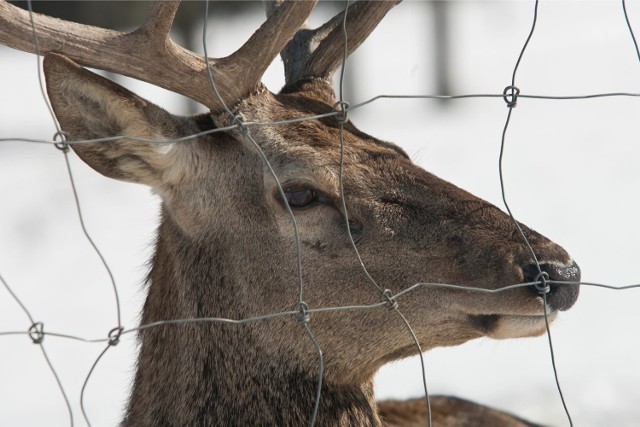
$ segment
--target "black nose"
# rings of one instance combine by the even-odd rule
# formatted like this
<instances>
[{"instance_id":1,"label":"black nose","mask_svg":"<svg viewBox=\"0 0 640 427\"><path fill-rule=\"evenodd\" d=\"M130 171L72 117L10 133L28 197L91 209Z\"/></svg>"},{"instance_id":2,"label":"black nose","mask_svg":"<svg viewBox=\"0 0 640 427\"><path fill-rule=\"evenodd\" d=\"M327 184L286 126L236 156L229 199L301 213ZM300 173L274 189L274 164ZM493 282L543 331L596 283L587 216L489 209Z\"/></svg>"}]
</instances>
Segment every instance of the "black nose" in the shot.
<instances>
[{"instance_id":1,"label":"black nose","mask_svg":"<svg viewBox=\"0 0 640 427\"><path fill-rule=\"evenodd\" d=\"M547 274L546 280L569 282L579 282L581 277L580 269L575 262L570 266L565 266L554 263L541 262L538 269L538 264L533 263L525 265L522 269L525 282L530 282L541 281L541 272ZM547 304L554 310L558 310L563 311L571 308L578 298L579 290L579 285L575 284L548 284L550 288L547 294ZM532 291L539 295L541 286L531 286Z\"/></svg>"}]
</instances>

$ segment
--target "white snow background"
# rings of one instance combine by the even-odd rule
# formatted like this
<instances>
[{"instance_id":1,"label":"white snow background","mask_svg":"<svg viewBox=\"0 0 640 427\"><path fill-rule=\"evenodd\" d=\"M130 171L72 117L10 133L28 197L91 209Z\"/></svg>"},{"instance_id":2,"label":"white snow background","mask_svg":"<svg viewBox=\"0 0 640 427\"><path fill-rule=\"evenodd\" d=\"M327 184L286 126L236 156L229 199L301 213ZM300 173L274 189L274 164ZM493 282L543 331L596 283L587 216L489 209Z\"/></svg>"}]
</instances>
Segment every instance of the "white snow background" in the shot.
<instances>
[{"instance_id":1,"label":"white snow background","mask_svg":"<svg viewBox=\"0 0 640 427\"><path fill-rule=\"evenodd\" d=\"M565 247L582 267L583 280L620 286L639 283L640 214L640 98L604 98L566 101L518 100L507 136L504 164L507 197L515 217ZM62 154L51 146L6 141L0 144L0 273L46 330L93 338L103 338L116 325L114 295L106 273L81 232ZM559 377L575 426L640 426L640 290L617 292L583 286L576 307L561 315L551 328ZM576 95L609 92L640 92L640 66L618 0L601 1L541 1L536 31L518 71L516 84L525 94ZM424 100L379 100L349 114L363 131L401 145L420 166L502 207L498 176L498 151L507 109L502 98L440 102ZM480 339L458 347L432 350L424 355L430 394L453 394L507 410L531 420L557 426L568 425L555 385L546 337L505 341ZM135 327L144 296L142 286L158 214L158 201L147 188L103 178L72 155L72 166L87 227L114 272L122 305L123 325ZM455 93L499 93L509 84L513 67L532 23L533 1L453 2L449 21L451 76ZM357 99L347 99L353 104L380 94L434 94L433 15L417 1L396 6L346 65ZM26 335L0 336L0 426L69 426L67 408L39 349ZM14 137L51 139L55 129L39 91L35 56L0 47L0 138ZM84 397L87 412L94 426L114 426L120 419L128 394L136 354L135 337L130 334L97 365ZM47 336L43 342L70 398L76 423L83 426L79 392L91 366L104 346ZM423 394L418 357L390 364L376 378L378 398L409 398ZM211 56L224 56L239 46L264 18L259 15L211 22L208 38ZM0 332L27 330L30 321L6 291L0 287ZM181 113L183 103L177 96L135 81L120 79L122 83L174 113ZM276 60L264 80L274 92L283 84L281 61ZM640 36L640 3L631 1L627 7L636 32Z\"/></svg>"}]
</instances>

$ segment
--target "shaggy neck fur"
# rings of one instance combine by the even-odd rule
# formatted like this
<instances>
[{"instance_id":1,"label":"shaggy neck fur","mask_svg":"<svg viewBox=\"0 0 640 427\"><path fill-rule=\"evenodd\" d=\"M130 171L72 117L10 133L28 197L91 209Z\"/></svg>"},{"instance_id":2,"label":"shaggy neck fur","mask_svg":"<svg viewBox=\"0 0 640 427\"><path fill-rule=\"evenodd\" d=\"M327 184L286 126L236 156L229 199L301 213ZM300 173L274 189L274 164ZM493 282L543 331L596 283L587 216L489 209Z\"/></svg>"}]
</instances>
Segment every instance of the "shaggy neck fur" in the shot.
<instances>
[{"instance_id":1,"label":"shaggy neck fur","mask_svg":"<svg viewBox=\"0 0 640 427\"><path fill-rule=\"evenodd\" d=\"M317 370L303 367L292 355L267 348L260 337L275 325L268 321L241 325L200 322L180 325L166 325L146 330L140 333L141 347L134 384L123 426L140 426L191 425L195 426L232 425L307 425L313 412L317 383ZM141 319L143 324L162 320L216 317L239 319L251 315L243 304L252 295L237 295L240 289L227 259L231 255L216 244L201 245L186 237L164 212L150 274L148 294ZM337 426L379 426L371 382L361 385L334 385L325 381L316 425ZM309 347L309 358L315 358L313 348ZM307 344L302 334L300 341Z\"/></svg>"}]
</instances>

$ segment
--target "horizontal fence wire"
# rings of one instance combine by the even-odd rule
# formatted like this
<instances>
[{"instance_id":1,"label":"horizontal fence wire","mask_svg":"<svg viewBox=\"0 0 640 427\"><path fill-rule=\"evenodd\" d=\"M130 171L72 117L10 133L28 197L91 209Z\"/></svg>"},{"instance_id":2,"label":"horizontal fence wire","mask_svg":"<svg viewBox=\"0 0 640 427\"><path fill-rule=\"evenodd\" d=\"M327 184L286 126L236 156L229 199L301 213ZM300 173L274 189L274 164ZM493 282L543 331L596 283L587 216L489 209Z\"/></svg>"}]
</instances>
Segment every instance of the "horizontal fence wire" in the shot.
<instances>
[{"instance_id":1,"label":"horizontal fence wire","mask_svg":"<svg viewBox=\"0 0 640 427\"><path fill-rule=\"evenodd\" d=\"M83 234L101 261L110 279L116 306L116 325L106 336L89 338L63 332L51 331L44 328L44 323L36 321L24 302L0 274L0 282L23 311L30 322L27 330L0 331L0 336L26 335L40 347L48 367L57 383L69 413L69 425L74 426L74 416L63 384L43 345L45 337L105 345L86 374L80 394L81 412L87 425L91 425L84 399L93 372L109 349L119 343L122 338L150 329L188 324L229 326L270 321L276 319L288 319L300 323L318 355L318 375L313 411L309 416L309 425L315 425L320 402L324 368L322 349L316 340L309 322L310 317L350 311L391 310L398 315L414 343L421 362L428 426L432 425L430 404L425 365L420 344L411 326L399 308L403 298L415 293L437 288L460 292L495 294L515 289L537 287L544 302L544 315L550 356L555 381L569 424L574 425L560 385L549 326L547 301L548 285L563 286L585 286L619 291L639 289L640 284L618 286L589 282L570 282L545 279L536 255L509 206L502 169L506 138L513 111L519 98L549 101L582 100L626 97L631 98L640 97L640 93L628 92L612 92L577 95L541 95L522 93L516 85L516 73L528 46L534 35L538 14L539 0L535 0L532 25L515 64L510 85L501 93L446 95L412 95L382 94L351 106L344 98L344 77L346 73L348 36L346 29L346 20L350 2L346 0L343 12L344 54L340 70L339 99L336 110L325 114L272 122L255 122L238 120L240 112L233 112L220 97L213 76L209 73L211 87L233 123L229 126L170 140L153 140L121 136L75 141L68 141L64 132L59 127L45 94L39 63L41 54L38 41L38 30L32 22L38 68L37 75L43 97L57 130L51 140L15 137L0 138L0 142L16 142L50 144L59 149L63 154L76 209ZM168 319L127 328L122 325L118 288L110 267L85 226L81 206L68 155L70 145L98 143L127 140L163 144L187 141L213 134L233 132L238 137L247 139L256 148L269 171L282 198L286 199L280 180L258 142L252 137L251 128L267 126L285 126L335 116L340 122L340 197L351 246L362 270L379 296L380 302L372 304L325 307L311 307L305 302L299 231L294 213L285 202L293 230L297 267L297 299L290 310L237 319L216 317L177 319ZM371 275L360 255L349 226L349 215L344 194L344 126L347 122L349 113L384 99L433 99L453 101L474 98L496 99L506 103L508 110L502 134L498 166L503 203L525 246L529 249L540 274L537 281L507 285L493 289L478 288L453 284L420 282L396 292L381 287ZM624 18L639 60L640 54L624 0L621 0ZM207 64L208 58L206 42L207 36L208 4L205 0L202 41ZM29 13L33 16L29 0Z\"/></svg>"}]
</instances>

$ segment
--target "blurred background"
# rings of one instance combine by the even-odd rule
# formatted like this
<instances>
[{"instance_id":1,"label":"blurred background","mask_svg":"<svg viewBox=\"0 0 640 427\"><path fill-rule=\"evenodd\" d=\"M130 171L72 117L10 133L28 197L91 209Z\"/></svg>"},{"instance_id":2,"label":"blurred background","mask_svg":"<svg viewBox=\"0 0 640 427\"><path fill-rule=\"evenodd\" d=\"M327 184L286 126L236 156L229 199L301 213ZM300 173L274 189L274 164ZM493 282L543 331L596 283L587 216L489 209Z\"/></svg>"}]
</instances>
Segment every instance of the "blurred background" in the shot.
<instances>
[{"instance_id":1,"label":"blurred background","mask_svg":"<svg viewBox=\"0 0 640 427\"><path fill-rule=\"evenodd\" d=\"M618 97L571 101L518 100L507 135L504 168L507 198L516 218L565 247L581 266L584 280L618 286L639 283L640 218L640 99ZM52 146L0 141L0 273L45 329L90 338L104 337L116 324L115 302L107 274L81 232L62 154ZM394 95L500 93L510 82L516 59L531 28L534 1L405 1L390 12L371 36L346 63L345 98L353 105L381 94ZM555 321L552 332L559 377L575 426L640 426L640 290L617 292L583 286L578 304ZM611 92L640 92L640 65L619 1L546 1L540 3L537 27L517 74L516 84L524 94L577 95ZM401 145L420 166L501 207L497 157L507 109L502 98L442 101L380 99L349 114L363 131ZM434 350L424 354L430 394L452 394L506 410L533 421L556 426L568 425L555 385L546 337L504 341L480 339L458 347ZM72 165L87 228L113 270L120 294L124 326L136 326L144 295L142 286L158 214L158 200L147 188L106 179L72 156ZM0 426L66 426L69 422L63 399L39 349L24 335L0 337ZM35 56L0 46L0 137L51 139L55 129L39 90ZM107 353L93 374L84 398L88 415L95 426L117 425L127 399L136 353L136 342L130 335ZM207 40L210 56L223 57L237 49L264 20L262 5L251 2L214 2L210 4ZM132 29L144 19L149 2L34 2L34 8L49 14L111 28ZM103 346L49 337L43 342L72 402L75 421L82 425L79 403L81 385ZM386 366L376 378L376 392L380 399L417 397L423 393L419 358L415 357ZM188 48L201 53L204 3L187 1L181 6L172 37ZM178 95L113 74L115 80L174 113L188 114L202 110ZM8 293L0 287L0 332L26 330L31 323ZM322 2L310 20L315 27L344 8L344 2ZM283 85L282 65L278 58L264 76L265 84L274 92ZM631 23L640 34L640 1L626 1Z\"/></svg>"}]
</instances>

